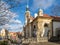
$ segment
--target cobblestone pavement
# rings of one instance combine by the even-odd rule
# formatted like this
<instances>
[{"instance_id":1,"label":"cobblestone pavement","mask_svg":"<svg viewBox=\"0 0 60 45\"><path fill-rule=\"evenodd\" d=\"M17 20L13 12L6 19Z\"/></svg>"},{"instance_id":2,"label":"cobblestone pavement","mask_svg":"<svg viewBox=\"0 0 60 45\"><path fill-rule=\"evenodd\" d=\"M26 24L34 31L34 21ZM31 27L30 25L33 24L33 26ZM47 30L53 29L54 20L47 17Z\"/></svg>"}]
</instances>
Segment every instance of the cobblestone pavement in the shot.
<instances>
[{"instance_id":1,"label":"cobblestone pavement","mask_svg":"<svg viewBox=\"0 0 60 45\"><path fill-rule=\"evenodd\" d=\"M42 42L38 43L34 44L34 45L60 45L60 44L51 42ZM33 45L33 44L29 44L32 45Z\"/></svg>"},{"instance_id":2,"label":"cobblestone pavement","mask_svg":"<svg viewBox=\"0 0 60 45\"><path fill-rule=\"evenodd\" d=\"M39 42L41 43L36 43L24 44L22 45L60 45L59 43L49 42Z\"/></svg>"}]
</instances>

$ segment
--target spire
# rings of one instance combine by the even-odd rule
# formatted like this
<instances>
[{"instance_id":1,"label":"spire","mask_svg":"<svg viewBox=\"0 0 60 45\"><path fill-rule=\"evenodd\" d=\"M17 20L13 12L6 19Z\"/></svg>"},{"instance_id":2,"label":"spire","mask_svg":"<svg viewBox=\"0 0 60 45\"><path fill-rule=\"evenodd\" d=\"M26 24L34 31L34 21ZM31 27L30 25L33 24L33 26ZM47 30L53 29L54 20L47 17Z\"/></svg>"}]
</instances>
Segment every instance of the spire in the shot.
<instances>
[{"instance_id":1,"label":"spire","mask_svg":"<svg viewBox=\"0 0 60 45\"><path fill-rule=\"evenodd\" d=\"M27 4L26 9L26 11L29 11L29 6Z\"/></svg>"},{"instance_id":2,"label":"spire","mask_svg":"<svg viewBox=\"0 0 60 45\"><path fill-rule=\"evenodd\" d=\"M27 8L29 8L28 4L27 3Z\"/></svg>"},{"instance_id":3,"label":"spire","mask_svg":"<svg viewBox=\"0 0 60 45\"><path fill-rule=\"evenodd\" d=\"M29 5L29 0L27 0L26 11L29 11L29 6L28 3Z\"/></svg>"},{"instance_id":4,"label":"spire","mask_svg":"<svg viewBox=\"0 0 60 45\"><path fill-rule=\"evenodd\" d=\"M29 6L28 4L29 0L27 0L26 10L25 17L25 24L29 23L30 19L30 15Z\"/></svg>"}]
</instances>

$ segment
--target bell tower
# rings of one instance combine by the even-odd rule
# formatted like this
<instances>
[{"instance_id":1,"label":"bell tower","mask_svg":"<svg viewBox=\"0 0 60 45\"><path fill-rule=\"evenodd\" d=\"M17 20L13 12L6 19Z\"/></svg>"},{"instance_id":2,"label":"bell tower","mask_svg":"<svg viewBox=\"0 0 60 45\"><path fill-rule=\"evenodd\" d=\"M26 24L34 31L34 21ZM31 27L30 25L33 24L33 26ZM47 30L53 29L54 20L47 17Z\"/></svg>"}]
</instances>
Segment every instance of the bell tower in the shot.
<instances>
[{"instance_id":1,"label":"bell tower","mask_svg":"<svg viewBox=\"0 0 60 45\"><path fill-rule=\"evenodd\" d=\"M29 23L30 14L29 7L27 4L26 8L25 17L25 24Z\"/></svg>"}]
</instances>

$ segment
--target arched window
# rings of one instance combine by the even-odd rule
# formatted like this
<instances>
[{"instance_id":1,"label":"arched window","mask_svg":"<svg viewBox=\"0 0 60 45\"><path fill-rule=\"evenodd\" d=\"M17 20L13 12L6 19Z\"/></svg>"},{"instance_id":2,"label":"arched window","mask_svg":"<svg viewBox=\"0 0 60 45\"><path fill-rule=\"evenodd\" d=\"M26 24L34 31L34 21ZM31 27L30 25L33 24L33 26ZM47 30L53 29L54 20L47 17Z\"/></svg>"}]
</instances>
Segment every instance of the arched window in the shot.
<instances>
[{"instance_id":1,"label":"arched window","mask_svg":"<svg viewBox=\"0 0 60 45\"><path fill-rule=\"evenodd\" d=\"M34 25L33 28L34 31L36 31L36 25Z\"/></svg>"},{"instance_id":2,"label":"arched window","mask_svg":"<svg viewBox=\"0 0 60 45\"><path fill-rule=\"evenodd\" d=\"M36 28L35 24L34 26L34 30Z\"/></svg>"},{"instance_id":3,"label":"arched window","mask_svg":"<svg viewBox=\"0 0 60 45\"><path fill-rule=\"evenodd\" d=\"M45 23L44 26L44 36L47 37L48 32L49 28L47 23Z\"/></svg>"},{"instance_id":4,"label":"arched window","mask_svg":"<svg viewBox=\"0 0 60 45\"><path fill-rule=\"evenodd\" d=\"M44 27L48 27L48 24L46 23L45 22Z\"/></svg>"}]
</instances>

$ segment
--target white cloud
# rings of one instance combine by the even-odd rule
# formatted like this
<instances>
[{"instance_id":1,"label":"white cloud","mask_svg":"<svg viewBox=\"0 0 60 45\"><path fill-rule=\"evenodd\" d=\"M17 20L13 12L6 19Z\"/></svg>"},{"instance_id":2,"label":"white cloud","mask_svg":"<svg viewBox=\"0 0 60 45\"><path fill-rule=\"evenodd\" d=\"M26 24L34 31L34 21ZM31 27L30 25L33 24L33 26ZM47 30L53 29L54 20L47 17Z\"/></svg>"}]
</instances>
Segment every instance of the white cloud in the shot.
<instances>
[{"instance_id":1,"label":"white cloud","mask_svg":"<svg viewBox=\"0 0 60 45\"><path fill-rule=\"evenodd\" d=\"M1 1L0 4L0 17L1 15L4 16L8 16L12 18L18 17L17 16L17 14L13 12L12 12L7 8L11 7L3 1Z\"/></svg>"},{"instance_id":2,"label":"white cloud","mask_svg":"<svg viewBox=\"0 0 60 45\"><path fill-rule=\"evenodd\" d=\"M23 25L21 21L17 19L15 19L13 18L8 21L10 22L4 25L3 24L3 28L5 28L11 31L22 31L23 27ZM10 15L8 16L14 16L14 14L15 13L9 12L13 14L13 15L8 14ZM7 18L8 20L8 17Z\"/></svg>"},{"instance_id":3,"label":"white cloud","mask_svg":"<svg viewBox=\"0 0 60 45\"><path fill-rule=\"evenodd\" d=\"M1 6L0 9L0 23L1 23L5 24L1 26L1 28L5 28L11 31L19 31L23 29L23 25L21 21L17 19L18 17L18 15L16 13L12 12L9 10L6 9L9 8L9 5L2 1L0 5L3 3L5 4ZM5 23L6 22L8 23Z\"/></svg>"},{"instance_id":4,"label":"white cloud","mask_svg":"<svg viewBox=\"0 0 60 45\"><path fill-rule=\"evenodd\" d=\"M14 31L14 32L18 31L22 31L23 29L23 23L22 25L21 21L11 21L16 23L8 24L3 25L3 28L5 28L9 30L10 31ZM20 24L17 24L18 23Z\"/></svg>"},{"instance_id":5,"label":"white cloud","mask_svg":"<svg viewBox=\"0 0 60 45\"><path fill-rule=\"evenodd\" d=\"M32 10L38 9L39 8L46 9L51 6L53 5L54 1L55 0L33 0L33 3L31 9L32 7Z\"/></svg>"},{"instance_id":6,"label":"white cloud","mask_svg":"<svg viewBox=\"0 0 60 45\"><path fill-rule=\"evenodd\" d=\"M0 12L6 11L10 6L6 3L3 1L1 1L0 4Z\"/></svg>"},{"instance_id":7,"label":"white cloud","mask_svg":"<svg viewBox=\"0 0 60 45\"><path fill-rule=\"evenodd\" d=\"M10 16L12 18L18 17L19 16L15 13L8 10L6 10L8 16Z\"/></svg>"},{"instance_id":8,"label":"white cloud","mask_svg":"<svg viewBox=\"0 0 60 45\"><path fill-rule=\"evenodd\" d=\"M13 19L9 21L11 22L10 23L22 24L21 23L21 21L17 19L15 19L17 20Z\"/></svg>"}]
</instances>

